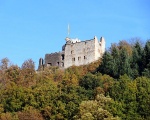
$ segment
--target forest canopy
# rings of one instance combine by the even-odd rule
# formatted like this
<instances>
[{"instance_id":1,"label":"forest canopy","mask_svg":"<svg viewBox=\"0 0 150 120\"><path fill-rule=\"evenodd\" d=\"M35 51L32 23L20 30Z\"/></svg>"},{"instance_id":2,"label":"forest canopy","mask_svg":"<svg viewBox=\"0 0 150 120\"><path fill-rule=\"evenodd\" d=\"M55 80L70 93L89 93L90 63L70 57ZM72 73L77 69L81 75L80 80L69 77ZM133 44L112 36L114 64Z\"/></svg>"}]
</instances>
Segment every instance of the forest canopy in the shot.
<instances>
[{"instance_id":1,"label":"forest canopy","mask_svg":"<svg viewBox=\"0 0 150 120\"><path fill-rule=\"evenodd\" d=\"M3 58L0 62L0 120L69 120L134 120L149 120L150 118L150 49L150 42L148 39L144 46L138 41L131 44L125 40L120 42L117 44L112 44L110 48L105 52L102 58L97 61L87 65L79 66L73 66L64 70L56 67L52 67L46 68L41 71L36 71L34 62L32 59L26 60L20 68L16 65L10 64L10 60L7 58Z\"/></svg>"}]
</instances>

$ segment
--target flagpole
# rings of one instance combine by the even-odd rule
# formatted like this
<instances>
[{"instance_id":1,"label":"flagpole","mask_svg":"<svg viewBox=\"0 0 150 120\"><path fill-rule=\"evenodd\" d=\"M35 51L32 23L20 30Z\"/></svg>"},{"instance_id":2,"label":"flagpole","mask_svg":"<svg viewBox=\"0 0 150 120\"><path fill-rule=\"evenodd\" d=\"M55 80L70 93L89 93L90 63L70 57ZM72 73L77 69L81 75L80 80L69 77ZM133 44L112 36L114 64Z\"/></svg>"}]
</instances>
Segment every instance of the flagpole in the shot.
<instances>
[{"instance_id":1,"label":"flagpole","mask_svg":"<svg viewBox=\"0 0 150 120\"><path fill-rule=\"evenodd\" d=\"M68 23L68 38L70 33L70 27Z\"/></svg>"}]
</instances>

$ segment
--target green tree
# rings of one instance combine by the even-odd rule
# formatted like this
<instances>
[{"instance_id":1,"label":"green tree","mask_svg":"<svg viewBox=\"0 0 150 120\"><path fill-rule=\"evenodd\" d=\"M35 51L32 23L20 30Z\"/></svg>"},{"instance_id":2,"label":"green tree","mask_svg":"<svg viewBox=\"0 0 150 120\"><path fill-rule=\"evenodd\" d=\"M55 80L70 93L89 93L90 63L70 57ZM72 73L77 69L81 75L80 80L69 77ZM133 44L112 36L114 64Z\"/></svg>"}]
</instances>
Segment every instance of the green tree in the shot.
<instances>
[{"instance_id":1,"label":"green tree","mask_svg":"<svg viewBox=\"0 0 150 120\"><path fill-rule=\"evenodd\" d=\"M89 91L86 90L82 87L74 85L70 85L62 83L64 84L62 85L61 86L61 92L58 98L59 102L60 100L64 106L63 109L65 111L59 111L60 114L63 115L64 118L68 119L72 119L73 116L77 113L79 105L83 100L88 100L89 98ZM57 100L56 103L58 102ZM58 106L57 108L59 108Z\"/></svg>"},{"instance_id":2,"label":"green tree","mask_svg":"<svg viewBox=\"0 0 150 120\"><path fill-rule=\"evenodd\" d=\"M113 76L113 74L111 73L113 73L112 69L114 64L113 63L113 58L111 54L107 51L106 51L103 56L102 61L102 62L98 68L98 71L104 74L109 74L107 75Z\"/></svg>"},{"instance_id":3,"label":"green tree","mask_svg":"<svg viewBox=\"0 0 150 120\"><path fill-rule=\"evenodd\" d=\"M120 61L119 57L120 59L120 55L118 47L116 45L112 45L111 48L111 54L113 57L113 65L111 69L112 69L112 73L114 78L119 78L119 71Z\"/></svg>"},{"instance_id":4,"label":"green tree","mask_svg":"<svg viewBox=\"0 0 150 120\"><path fill-rule=\"evenodd\" d=\"M121 118L130 120L131 119L136 119L140 118L140 117L137 111L137 106L136 95L137 91L136 82L131 80L127 75L123 75L125 76L121 76L119 80L115 82L115 83L110 90L109 94L111 98L112 98L116 101L120 103L118 104L121 104L122 108L121 106L118 111L121 111L121 115L120 113L118 114Z\"/></svg>"},{"instance_id":5,"label":"green tree","mask_svg":"<svg viewBox=\"0 0 150 120\"><path fill-rule=\"evenodd\" d=\"M132 75L131 73L132 78L136 78L142 75L143 67L142 59L144 58L142 58L143 54L143 49L139 42L136 42L134 46L133 47L132 56L131 61Z\"/></svg>"},{"instance_id":6,"label":"green tree","mask_svg":"<svg viewBox=\"0 0 150 120\"><path fill-rule=\"evenodd\" d=\"M133 79L134 77L134 79L138 77L140 74L139 68L140 70L138 63L139 54L138 53L136 48L133 48L132 57L131 62L132 74L131 75Z\"/></svg>"},{"instance_id":7,"label":"green tree","mask_svg":"<svg viewBox=\"0 0 150 120\"><path fill-rule=\"evenodd\" d=\"M144 48L143 59L143 63L144 69L142 74L145 76L150 77L150 73L149 75L150 71L150 41L147 41L145 47Z\"/></svg>"},{"instance_id":8,"label":"green tree","mask_svg":"<svg viewBox=\"0 0 150 120\"><path fill-rule=\"evenodd\" d=\"M101 72L101 73L109 75L115 78L119 78L120 75L128 74L126 75L131 76L131 71L132 73L131 69L130 62L132 51L131 47L127 42L123 41L122 41L118 44L120 45L112 44L112 45L110 49L110 51L106 51L103 56L102 61L102 62L98 68L97 72L98 71Z\"/></svg>"},{"instance_id":9,"label":"green tree","mask_svg":"<svg viewBox=\"0 0 150 120\"><path fill-rule=\"evenodd\" d=\"M79 108L80 110L78 115L74 116L74 119L81 120L96 120L94 119L99 120L108 120L112 119L114 120L118 120L121 118L117 117L113 117L113 116L107 109L107 107L110 103L111 102L111 98L107 97L103 96L105 95L99 94L101 95L97 95L96 100L82 101L82 103L81 103Z\"/></svg>"},{"instance_id":10,"label":"green tree","mask_svg":"<svg viewBox=\"0 0 150 120\"><path fill-rule=\"evenodd\" d=\"M2 103L4 108L4 111L7 112L16 112L20 110L22 110L22 109L24 106L24 101L26 97L24 93L24 89L23 88L16 85L15 83L11 82L11 84L9 84L1 91L2 93L0 100L0 103Z\"/></svg>"},{"instance_id":11,"label":"green tree","mask_svg":"<svg viewBox=\"0 0 150 120\"><path fill-rule=\"evenodd\" d=\"M137 112L141 115L143 119L148 120L150 119L150 110L149 112L150 104L150 79L145 77L140 77L135 80L136 81L137 89L137 95L136 93L137 98L135 99L137 99L138 107Z\"/></svg>"},{"instance_id":12,"label":"green tree","mask_svg":"<svg viewBox=\"0 0 150 120\"><path fill-rule=\"evenodd\" d=\"M143 65L142 61L143 57L142 59L143 55L143 48L141 44L142 43L136 42L134 47L137 51L138 53L137 59L136 57L138 65L140 67L139 71L141 76L141 73L143 69Z\"/></svg>"},{"instance_id":13,"label":"green tree","mask_svg":"<svg viewBox=\"0 0 150 120\"><path fill-rule=\"evenodd\" d=\"M83 77L80 81L79 83L81 87L83 87L88 90L92 90L99 86L100 85L100 81L97 76L90 73L89 73Z\"/></svg>"},{"instance_id":14,"label":"green tree","mask_svg":"<svg viewBox=\"0 0 150 120\"><path fill-rule=\"evenodd\" d=\"M126 50L125 49L121 49L120 54L120 61L119 59L120 63L119 70L119 75L121 75L128 74L126 75L131 76L131 72L130 61L129 55L128 55Z\"/></svg>"}]
</instances>

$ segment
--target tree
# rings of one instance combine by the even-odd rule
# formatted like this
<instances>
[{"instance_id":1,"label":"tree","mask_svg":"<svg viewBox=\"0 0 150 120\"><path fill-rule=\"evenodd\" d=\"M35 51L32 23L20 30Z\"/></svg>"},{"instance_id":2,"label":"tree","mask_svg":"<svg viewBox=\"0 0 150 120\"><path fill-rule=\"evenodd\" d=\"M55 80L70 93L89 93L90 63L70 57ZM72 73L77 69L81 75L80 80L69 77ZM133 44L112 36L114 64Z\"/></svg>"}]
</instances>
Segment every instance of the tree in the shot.
<instances>
[{"instance_id":1,"label":"tree","mask_svg":"<svg viewBox=\"0 0 150 120\"><path fill-rule=\"evenodd\" d=\"M127 75L122 75L124 76L121 76L119 80L115 82L115 83L111 88L109 92L110 97L116 101L117 103L118 104L114 104L114 108L110 110L117 109L118 112L113 111L116 113L114 114L116 114L123 119L129 120L132 119L138 120L136 119L142 119L142 116L140 115L138 110L139 108L138 103L139 105L139 100L136 99L141 96L138 94L137 96L138 91L137 86L137 82L130 79Z\"/></svg>"},{"instance_id":2,"label":"tree","mask_svg":"<svg viewBox=\"0 0 150 120\"><path fill-rule=\"evenodd\" d=\"M107 75L113 76L113 74L111 73L113 73L112 69L114 64L113 63L113 58L111 54L107 51L106 51L103 56L102 61L102 62L98 68L97 71L98 71L104 74L109 74Z\"/></svg>"},{"instance_id":3,"label":"tree","mask_svg":"<svg viewBox=\"0 0 150 120\"><path fill-rule=\"evenodd\" d=\"M2 94L0 99L0 103L4 104L3 105L4 111L9 112L16 112L20 110L22 110L22 109L24 106L24 101L26 97L24 93L24 89L23 88L18 86L13 82L12 82L6 86L4 90L3 88L2 92L1 90Z\"/></svg>"},{"instance_id":4,"label":"tree","mask_svg":"<svg viewBox=\"0 0 150 120\"><path fill-rule=\"evenodd\" d=\"M35 82L35 65L32 59L28 59L30 60L26 60L22 65L21 70L22 70L21 73L23 77L24 75L23 82L24 86L29 87L35 84L36 80Z\"/></svg>"},{"instance_id":5,"label":"tree","mask_svg":"<svg viewBox=\"0 0 150 120\"><path fill-rule=\"evenodd\" d=\"M0 66L0 70L4 70L3 71L7 69L9 66L9 59L7 58L3 58L1 61Z\"/></svg>"},{"instance_id":6,"label":"tree","mask_svg":"<svg viewBox=\"0 0 150 120\"><path fill-rule=\"evenodd\" d=\"M35 65L32 59L27 59L29 60L24 61L24 63L23 63L21 68L24 69L30 69L35 70Z\"/></svg>"},{"instance_id":7,"label":"tree","mask_svg":"<svg viewBox=\"0 0 150 120\"><path fill-rule=\"evenodd\" d=\"M111 48L111 54L113 57L113 65L111 69L112 69L112 73L114 78L119 78L119 71L120 61L119 57L120 59L120 55L118 47L116 45L112 45Z\"/></svg>"},{"instance_id":8,"label":"tree","mask_svg":"<svg viewBox=\"0 0 150 120\"><path fill-rule=\"evenodd\" d=\"M86 90L82 87L70 84L66 84L62 83L63 84L58 86L61 86L60 90L61 88L60 96L59 94L58 99L55 104L57 109L57 111L56 109L57 113L67 119L72 119L74 115L76 115L78 111L79 104L84 100L88 100L89 98L88 91ZM58 100L59 102L61 104L58 104Z\"/></svg>"},{"instance_id":9,"label":"tree","mask_svg":"<svg viewBox=\"0 0 150 120\"><path fill-rule=\"evenodd\" d=\"M25 107L23 111L20 111L17 113L18 117L19 120L44 120L44 119L41 113L36 109L30 106L29 107Z\"/></svg>"},{"instance_id":10,"label":"tree","mask_svg":"<svg viewBox=\"0 0 150 120\"><path fill-rule=\"evenodd\" d=\"M119 71L119 75L122 75L127 74L129 77L131 73L130 60L130 59L128 55L126 50L125 49L121 49L120 53L120 57L119 61L120 61Z\"/></svg>"},{"instance_id":11,"label":"tree","mask_svg":"<svg viewBox=\"0 0 150 120\"><path fill-rule=\"evenodd\" d=\"M130 57L132 54L132 47L127 41L123 40L121 40L118 45L119 50L123 50L122 49L126 50L127 53Z\"/></svg>"},{"instance_id":12,"label":"tree","mask_svg":"<svg viewBox=\"0 0 150 120\"><path fill-rule=\"evenodd\" d=\"M97 95L96 100L82 101L82 103L80 105L79 110L80 110L78 115L74 116L74 119L77 120L81 120L79 119L86 120L109 120L111 119L116 120L120 120L120 118L118 117L114 117L107 109L107 104L108 106L111 102L112 101L111 98L107 97L103 96L105 95L99 94L101 95Z\"/></svg>"},{"instance_id":13,"label":"tree","mask_svg":"<svg viewBox=\"0 0 150 120\"><path fill-rule=\"evenodd\" d=\"M88 90L92 90L99 86L100 85L100 81L97 77L97 76L90 73L89 73L86 75L80 80L79 84L82 88L83 87Z\"/></svg>"},{"instance_id":14,"label":"tree","mask_svg":"<svg viewBox=\"0 0 150 120\"><path fill-rule=\"evenodd\" d=\"M134 46L133 45L132 55L131 62L132 74L131 74L133 79L134 79L142 75L142 72L144 68L142 61L143 57L142 59L143 53L143 49L139 42L136 42Z\"/></svg>"},{"instance_id":15,"label":"tree","mask_svg":"<svg viewBox=\"0 0 150 120\"><path fill-rule=\"evenodd\" d=\"M7 112L5 113L0 114L0 120L18 120L18 116L14 113L15 114Z\"/></svg>"},{"instance_id":16,"label":"tree","mask_svg":"<svg viewBox=\"0 0 150 120\"><path fill-rule=\"evenodd\" d=\"M5 81L9 82L11 82L9 81L14 82L19 85L20 84L21 85L23 75L22 77L21 75L21 71L19 67L15 65L10 66L7 70L6 70L4 74L5 78Z\"/></svg>"},{"instance_id":17,"label":"tree","mask_svg":"<svg viewBox=\"0 0 150 120\"><path fill-rule=\"evenodd\" d=\"M144 69L142 73L142 75L149 77L150 77L149 72L150 74L150 41L147 41L145 47L144 48L143 59L143 63Z\"/></svg>"},{"instance_id":18,"label":"tree","mask_svg":"<svg viewBox=\"0 0 150 120\"><path fill-rule=\"evenodd\" d=\"M132 50L130 45L125 41L121 41L118 46L116 44L112 44L111 49L110 47L110 51L106 51L103 56L102 61L102 62L99 67L97 71L102 72L100 73L106 74L110 76L115 78L119 78L120 75L122 75L126 74L130 76L131 75L130 58L132 53L131 49Z\"/></svg>"},{"instance_id":19,"label":"tree","mask_svg":"<svg viewBox=\"0 0 150 120\"><path fill-rule=\"evenodd\" d=\"M149 112L150 104L150 79L145 77L140 77L135 80L136 81L137 89L137 95L136 93L137 98L135 99L137 99L138 107L137 111L145 120L149 120L150 118L150 110Z\"/></svg>"},{"instance_id":20,"label":"tree","mask_svg":"<svg viewBox=\"0 0 150 120\"><path fill-rule=\"evenodd\" d=\"M138 63L139 56L138 52L136 48L133 48L132 56L131 61L132 74L131 75L133 79L134 77L134 79L138 77L140 74L140 69Z\"/></svg>"},{"instance_id":21,"label":"tree","mask_svg":"<svg viewBox=\"0 0 150 120\"><path fill-rule=\"evenodd\" d=\"M113 86L114 82L115 82L113 78L108 75L104 74L106 75L98 75L98 79L100 80L100 87L103 88L104 94L106 95L111 87Z\"/></svg>"}]
</instances>

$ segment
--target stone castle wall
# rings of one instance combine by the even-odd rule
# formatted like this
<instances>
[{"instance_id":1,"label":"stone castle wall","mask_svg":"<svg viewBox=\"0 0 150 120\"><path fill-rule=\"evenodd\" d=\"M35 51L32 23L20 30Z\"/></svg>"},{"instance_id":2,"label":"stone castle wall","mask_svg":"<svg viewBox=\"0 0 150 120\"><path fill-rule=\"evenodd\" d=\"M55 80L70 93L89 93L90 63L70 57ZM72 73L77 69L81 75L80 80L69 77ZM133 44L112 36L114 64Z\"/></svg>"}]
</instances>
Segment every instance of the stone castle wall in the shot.
<instances>
[{"instance_id":1,"label":"stone castle wall","mask_svg":"<svg viewBox=\"0 0 150 120\"><path fill-rule=\"evenodd\" d=\"M94 61L94 51L95 45L93 40L86 40L88 41L84 41L70 44L66 44L65 51L65 59L64 64L65 62L64 67L66 68L71 66L74 65L78 66L81 65L87 64L93 61Z\"/></svg>"},{"instance_id":2,"label":"stone castle wall","mask_svg":"<svg viewBox=\"0 0 150 120\"><path fill-rule=\"evenodd\" d=\"M45 56L45 65L43 66L47 67L52 66L64 67L64 52L55 52L57 53L47 54Z\"/></svg>"},{"instance_id":3,"label":"stone castle wall","mask_svg":"<svg viewBox=\"0 0 150 120\"><path fill-rule=\"evenodd\" d=\"M71 41L73 40L69 38L67 38L66 43L62 48L62 52L60 52L48 54L45 55L45 60L44 64L40 58L39 65L39 69L40 67L41 66L47 67L52 66L57 66L61 68L67 68L74 65L77 66L84 65L88 64L97 60L102 56L105 51L105 41L103 37L101 37L100 42L98 41L97 37L94 37L94 39L83 41L80 42L79 40L75 41Z\"/></svg>"}]
</instances>

